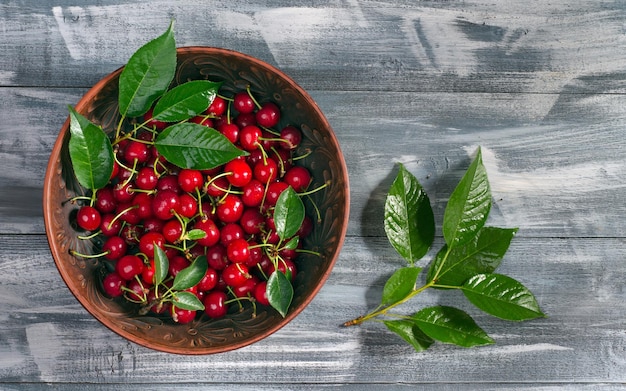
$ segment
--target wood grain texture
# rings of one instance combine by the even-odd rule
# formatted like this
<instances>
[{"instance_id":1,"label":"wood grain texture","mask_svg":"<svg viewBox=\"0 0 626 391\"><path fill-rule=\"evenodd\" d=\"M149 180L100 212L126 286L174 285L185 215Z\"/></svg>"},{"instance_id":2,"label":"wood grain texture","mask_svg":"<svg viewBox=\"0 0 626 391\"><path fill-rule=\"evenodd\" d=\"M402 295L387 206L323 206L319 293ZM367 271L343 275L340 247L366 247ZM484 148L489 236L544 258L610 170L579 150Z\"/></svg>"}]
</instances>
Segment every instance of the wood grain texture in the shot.
<instances>
[{"instance_id":1,"label":"wood grain texture","mask_svg":"<svg viewBox=\"0 0 626 391\"><path fill-rule=\"evenodd\" d=\"M67 291L50 258L46 257L47 245L44 235L18 235L14 237L0 236L0 259L4 260L1 267L0 284L4 310L0 318L0 339L3 359L0 363L0 380L7 382L30 381L52 383L157 383L190 378L202 383L300 383L304 384L431 383L573 382L580 383L624 382L626 373L624 321L626 302L622 286L626 239L515 239L500 270L518 279L535 292L548 318L524 323L510 323L494 319L472 310L457 293L427 292L403 310L408 312L434 303L454 305L467 309L497 342L492 346L470 350L439 344L420 355L376 323L352 328L341 328L339 323L373 308L381 293L383 279L399 266L399 260L384 242L350 237L331 277L314 302L296 320L274 335L254 345L229 353L204 357L186 357L154 352L127 342L97 323Z\"/></svg>"},{"instance_id":2,"label":"wood grain texture","mask_svg":"<svg viewBox=\"0 0 626 391\"><path fill-rule=\"evenodd\" d=\"M0 263L0 390L154 389L341 390L500 390L622 390L626 382L626 221L626 27L626 2L465 1L363 0L282 1L120 0L15 0L0 3ZM310 306L293 322L270 338L237 351L206 357L175 356L144 349L115 335L92 318L71 294L57 272L47 246L41 213L42 185L48 157L70 105L102 77L124 64L135 49L164 30L174 17L178 46L198 45L226 47L253 55L282 69L312 94L335 130L347 161L351 184L351 213L347 240L331 277ZM386 278L402 263L383 235L383 201L400 161L417 177L428 191L439 227L447 199L480 144L491 184L494 204L489 224L520 228L500 270L520 280L535 293L548 318L522 323L503 322L473 311L458 292L427 292L401 310L408 312L433 303L457 305L470 311L497 344L474 350L439 344L419 355L378 323L343 329L339 324L376 306ZM443 244L438 230L434 247ZM431 261L434 250L420 264Z\"/></svg>"},{"instance_id":3,"label":"wood grain texture","mask_svg":"<svg viewBox=\"0 0 626 391\"><path fill-rule=\"evenodd\" d=\"M494 197L493 224L520 227L521 236L624 236L626 229L623 217L626 213L626 204L622 201L626 186L626 141L624 137L626 96L619 94L606 95L574 94L554 97L556 102L547 113L536 114L542 107L532 95L463 93L460 101L455 93L380 93L374 101L370 94L361 92L330 92L310 91L335 130L347 162L352 196L349 235L384 236L381 225L384 197L396 171L395 163L402 162L425 186L440 222L449 195L465 170L478 145L482 146ZM41 188L50 150L67 115L67 105L76 104L84 89L62 89L0 88L0 99L7 109L0 112L0 155L5 169L0 171L0 187L11 186L13 191L0 194L0 224L0 233L42 233L41 204ZM382 111L381 102L395 102ZM585 118L575 117L579 112L585 112ZM38 115L29 114L36 107ZM510 118L513 111L518 118Z\"/></svg>"}]
</instances>

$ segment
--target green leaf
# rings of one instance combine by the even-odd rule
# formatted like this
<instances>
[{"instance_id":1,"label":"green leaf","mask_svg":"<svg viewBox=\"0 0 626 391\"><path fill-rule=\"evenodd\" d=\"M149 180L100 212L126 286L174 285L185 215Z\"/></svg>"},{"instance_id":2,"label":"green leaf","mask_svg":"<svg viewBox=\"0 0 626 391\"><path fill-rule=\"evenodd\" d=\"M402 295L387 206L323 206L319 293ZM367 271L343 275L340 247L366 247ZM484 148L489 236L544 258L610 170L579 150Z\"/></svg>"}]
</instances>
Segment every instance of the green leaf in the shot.
<instances>
[{"instance_id":1,"label":"green leaf","mask_svg":"<svg viewBox=\"0 0 626 391\"><path fill-rule=\"evenodd\" d=\"M434 239L435 229L434 217L428 196L416 178L400 164L398 173L388 193L385 204L384 227L388 240L400 255L412 265L427 253Z\"/></svg>"},{"instance_id":2,"label":"green leaf","mask_svg":"<svg viewBox=\"0 0 626 391\"><path fill-rule=\"evenodd\" d=\"M155 266L154 281L155 286L160 284L164 281L168 274L169 265L169 261L165 252L155 243L154 246L154 262Z\"/></svg>"},{"instance_id":3,"label":"green leaf","mask_svg":"<svg viewBox=\"0 0 626 391\"><path fill-rule=\"evenodd\" d=\"M383 322L389 330L395 333L411 345L412 345L417 352L421 352L427 350L432 344L434 340L426 335L416 324L413 320L408 319L406 320L387 320Z\"/></svg>"},{"instance_id":4,"label":"green leaf","mask_svg":"<svg viewBox=\"0 0 626 391\"><path fill-rule=\"evenodd\" d=\"M443 228L443 234L446 244L450 247L461 245L471 240L484 225L488 216L491 206L491 193L486 170L482 162L482 157L480 147L476 156L463 177L453 192L450 197L444 213Z\"/></svg>"},{"instance_id":5,"label":"green leaf","mask_svg":"<svg viewBox=\"0 0 626 391\"><path fill-rule=\"evenodd\" d=\"M109 182L113 170L114 162L114 157L111 143L105 132L76 111L71 107L69 107L70 115L70 138L68 147L73 169L77 180L83 187L94 190L102 188Z\"/></svg>"},{"instance_id":6,"label":"green leaf","mask_svg":"<svg viewBox=\"0 0 626 391\"><path fill-rule=\"evenodd\" d=\"M292 284L285 274L279 271L276 271L272 273L267 282L266 292L270 305L280 313L285 318L292 301L294 292Z\"/></svg>"},{"instance_id":7,"label":"green leaf","mask_svg":"<svg viewBox=\"0 0 626 391\"><path fill-rule=\"evenodd\" d=\"M201 229L190 229L186 234L186 239L191 240L197 240L202 239L206 237L206 231L205 231Z\"/></svg>"},{"instance_id":8,"label":"green leaf","mask_svg":"<svg viewBox=\"0 0 626 391\"><path fill-rule=\"evenodd\" d=\"M477 307L485 312L502 319L516 321L527 320L545 316L541 310L533 294L524 285L512 278L501 274L480 274L473 277L466 282L461 289L469 301Z\"/></svg>"},{"instance_id":9,"label":"green leaf","mask_svg":"<svg viewBox=\"0 0 626 391\"><path fill-rule=\"evenodd\" d=\"M281 240L285 240L295 235L301 226L305 217L305 207L300 197L293 188L290 186L280 194L274 209L274 221L277 233Z\"/></svg>"},{"instance_id":10,"label":"green leaf","mask_svg":"<svg viewBox=\"0 0 626 391\"><path fill-rule=\"evenodd\" d=\"M427 335L434 339L445 343L449 343L464 347L468 347L493 344L494 342L475 322L467 313L457 308L445 306L433 306L421 310L412 317L421 330Z\"/></svg>"},{"instance_id":11,"label":"green leaf","mask_svg":"<svg viewBox=\"0 0 626 391\"><path fill-rule=\"evenodd\" d=\"M470 241L461 246L453 247L449 252L446 244L435 257L429 269L427 279L431 281L436 278L437 284L452 286L461 286L474 275L484 273L490 273L496 270L509 247L511 240L517 232L517 228L484 227Z\"/></svg>"},{"instance_id":12,"label":"green leaf","mask_svg":"<svg viewBox=\"0 0 626 391\"><path fill-rule=\"evenodd\" d=\"M185 120L193 117L203 112L208 108L215 97L221 84L205 80L192 80L177 86L164 94L157 102L152 113L153 119L165 122L176 122Z\"/></svg>"},{"instance_id":13,"label":"green leaf","mask_svg":"<svg viewBox=\"0 0 626 391\"><path fill-rule=\"evenodd\" d=\"M173 297L172 304L176 307L183 309L190 310L204 310L205 307L195 294L185 291L176 292Z\"/></svg>"},{"instance_id":14,"label":"green leaf","mask_svg":"<svg viewBox=\"0 0 626 391\"><path fill-rule=\"evenodd\" d=\"M119 112L124 117L136 117L144 114L161 95L166 91L174 77L176 68L176 45L173 30L173 21L166 32L139 48L131 57L121 73L119 79Z\"/></svg>"},{"instance_id":15,"label":"green leaf","mask_svg":"<svg viewBox=\"0 0 626 391\"><path fill-rule=\"evenodd\" d=\"M208 264L206 256L203 255L198 257L193 261L191 265L180 271L176 274L171 290L182 290L190 288L194 286L201 281L207 272Z\"/></svg>"},{"instance_id":16,"label":"green leaf","mask_svg":"<svg viewBox=\"0 0 626 391\"><path fill-rule=\"evenodd\" d=\"M415 288L418 275L422 269L417 267L406 267L397 269L387 281L384 286L382 295L381 304L385 306L395 303L407 297Z\"/></svg>"},{"instance_id":17,"label":"green leaf","mask_svg":"<svg viewBox=\"0 0 626 391\"><path fill-rule=\"evenodd\" d=\"M293 250L297 248L299 243L299 237L297 236L293 236L283 247L283 248L289 250Z\"/></svg>"},{"instance_id":18,"label":"green leaf","mask_svg":"<svg viewBox=\"0 0 626 391\"><path fill-rule=\"evenodd\" d=\"M158 151L165 159L181 168L199 169L200 170L214 168L226 163L235 158L241 156L248 154L235 146L224 136L216 130L199 124L191 123L180 123L168 127L159 133L155 141L155 145Z\"/></svg>"}]
</instances>

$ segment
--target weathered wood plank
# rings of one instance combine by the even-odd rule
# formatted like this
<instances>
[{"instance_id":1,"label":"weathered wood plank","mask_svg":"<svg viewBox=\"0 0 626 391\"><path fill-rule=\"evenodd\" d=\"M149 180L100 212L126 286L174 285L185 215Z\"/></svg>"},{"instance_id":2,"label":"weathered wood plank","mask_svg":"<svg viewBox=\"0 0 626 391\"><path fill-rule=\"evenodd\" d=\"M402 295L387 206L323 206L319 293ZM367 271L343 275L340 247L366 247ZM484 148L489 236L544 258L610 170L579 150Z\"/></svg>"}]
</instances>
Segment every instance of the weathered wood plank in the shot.
<instances>
[{"instance_id":1,"label":"weathered wood plank","mask_svg":"<svg viewBox=\"0 0 626 391\"><path fill-rule=\"evenodd\" d=\"M626 236L626 204L622 203L626 181L626 142L622 130L626 125L626 94L560 94L538 99L532 94L379 93L374 100L369 93L312 91L313 96L327 116L336 133L346 158L350 177L352 198L349 235L382 236L382 210L385 194L395 174L394 162L402 162L422 182L431 198L439 223L449 195L467 167L477 145L481 144L494 196L492 223L520 227L521 236ZM0 188L11 190L0 192L0 233L42 233L41 196L43 177L53 143L67 114L67 105L76 103L84 89L0 88L0 99L7 110L0 111L0 157L4 165L0 175ZM380 102L395 102L382 107Z\"/></svg>"},{"instance_id":2,"label":"weathered wood plank","mask_svg":"<svg viewBox=\"0 0 626 391\"><path fill-rule=\"evenodd\" d=\"M229 353L204 357L175 356L155 352L130 343L110 332L87 314L65 287L47 254L44 235L1 235L0 243L0 292L3 298L3 310L0 314L0 383L28 382L57 384L74 383L168 383L184 379L199 383L302 384L433 383L571 383L576 384L626 382L626 362L624 356L626 345L623 315L626 305L623 289L625 239L566 239L516 238L500 270L518 279L534 291L548 318L524 323L513 323L495 320L470 309L462 297L452 292L427 292L404 310L434 303L456 305L469 311L497 343L492 346L470 350L438 344L423 354L418 354L378 324L369 324L356 328L342 328L341 323L374 307L382 289L383 278L398 266L398 259L384 242L360 238L348 238L345 249L328 282L309 307L296 320L274 335L254 345Z\"/></svg>"},{"instance_id":3,"label":"weathered wood plank","mask_svg":"<svg viewBox=\"0 0 626 391\"><path fill-rule=\"evenodd\" d=\"M225 390L235 388L242 391L318 391L329 390L352 391L379 391L383 386L385 390L394 391L415 390L416 384L381 383L375 384L313 384L291 383L272 384L268 385L256 383L224 383L218 384L196 383L192 382L184 383L177 382L161 384L148 383L144 384L131 384L139 389L148 389L156 391L176 389L182 391L203 389L208 391L217 390ZM527 391L559 391L563 390L574 391L621 391L624 387L620 384L594 383L582 384L560 383L540 383L536 384L520 383L461 383L457 384L435 383L433 384L420 384L418 389L426 391L493 391L504 390ZM71 391L84 390L86 385L82 384L54 383L38 384L6 383L2 385L4 391L14 391L26 389L34 391L53 390ZM89 390L98 391L102 390L115 391L123 391L128 390L129 386L125 384L88 384Z\"/></svg>"},{"instance_id":4,"label":"weathered wood plank","mask_svg":"<svg viewBox=\"0 0 626 391\"><path fill-rule=\"evenodd\" d=\"M245 52L281 67L308 89L383 91L466 91L558 93L573 81L579 82L591 77L598 80L591 90L626 91L626 86L622 55L626 42L621 38L626 7L622 2L575 2L567 6L543 2L499 2L469 1L461 2L361 1L283 2L268 5L265 1L243 0L207 7L205 3L192 0L178 1L129 1L104 3L93 0L76 3L25 0L0 6L3 31L0 42L4 55L0 59L0 84L15 86L90 86L99 78L125 63L135 49L164 30L172 18L176 19L178 46L192 45L221 46Z\"/></svg>"}]
</instances>

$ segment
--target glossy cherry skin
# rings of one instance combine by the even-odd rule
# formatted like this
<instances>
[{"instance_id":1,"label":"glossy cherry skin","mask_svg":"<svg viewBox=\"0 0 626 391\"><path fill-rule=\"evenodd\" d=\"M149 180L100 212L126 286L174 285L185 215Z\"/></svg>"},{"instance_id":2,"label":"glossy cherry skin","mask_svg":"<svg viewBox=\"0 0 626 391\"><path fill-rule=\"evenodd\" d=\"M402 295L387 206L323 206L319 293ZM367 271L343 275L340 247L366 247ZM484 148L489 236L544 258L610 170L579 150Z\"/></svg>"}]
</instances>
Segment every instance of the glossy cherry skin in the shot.
<instances>
[{"instance_id":1,"label":"glossy cherry skin","mask_svg":"<svg viewBox=\"0 0 626 391\"><path fill-rule=\"evenodd\" d=\"M93 231L98 230L101 222L101 215L99 211L95 208L87 205L80 208L77 213L76 219L78 226L85 230L89 231Z\"/></svg>"},{"instance_id":2,"label":"glossy cherry skin","mask_svg":"<svg viewBox=\"0 0 626 391\"><path fill-rule=\"evenodd\" d=\"M206 315L211 318L216 319L224 317L227 313L228 307L226 303L227 299L226 293L219 291L211 291L205 295L204 301L205 311Z\"/></svg>"},{"instance_id":3,"label":"glossy cherry skin","mask_svg":"<svg viewBox=\"0 0 626 391\"><path fill-rule=\"evenodd\" d=\"M271 102L268 102L263 104L261 108L257 111L255 115L257 123L261 126L268 128L272 128L277 125L280 120L280 108L276 104Z\"/></svg>"}]
</instances>

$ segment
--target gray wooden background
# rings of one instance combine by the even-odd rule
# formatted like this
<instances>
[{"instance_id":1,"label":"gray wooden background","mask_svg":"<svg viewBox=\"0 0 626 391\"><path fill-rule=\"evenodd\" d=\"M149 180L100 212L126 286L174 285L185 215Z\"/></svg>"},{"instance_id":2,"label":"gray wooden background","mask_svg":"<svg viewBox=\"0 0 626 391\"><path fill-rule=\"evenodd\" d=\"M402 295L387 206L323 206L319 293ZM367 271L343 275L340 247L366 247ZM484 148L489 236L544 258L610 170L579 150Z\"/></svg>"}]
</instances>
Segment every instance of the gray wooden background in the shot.
<instances>
[{"instance_id":1,"label":"gray wooden background","mask_svg":"<svg viewBox=\"0 0 626 391\"><path fill-rule=\"evenodd\" d=\"M0 389L116 389L365 390L390 389L459 390L626 390L626 1L471 1L361 0L283 1L239 0L223 2L200 0L1 0L0 13ZM276 334L252 346L220 355L189 357L159 353L128 342L102 326L81 307L63 283L52 261L44 232L41 203L43 178L50 150L71 105L96 81L125 63L132 52L166 28L170 19L175 17L177 45L219 46L245 52L281 68L312 94L329 119L345 153L351 181L351 218L345 246L330 278L315 300L296 320ZM427 187L439 223L448 197L480 144L495 198L490 224L520 227L500 270L520 280L535 293L548 318L524 323L508 323L472 311L458 294L425 293L406 310L437 302L465 307L496 340L496 345L468 350L439 343L420 355L377 323L345 329L340 324L374 307L386 278L401 262L384 237L381 205L400 161Z\"/></svg>"}]
</instances>

